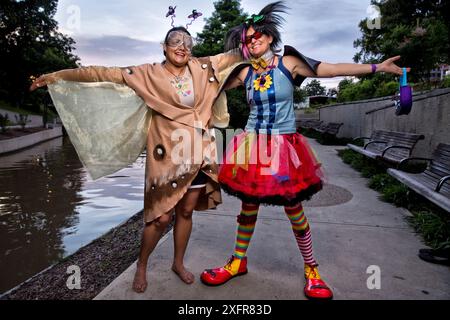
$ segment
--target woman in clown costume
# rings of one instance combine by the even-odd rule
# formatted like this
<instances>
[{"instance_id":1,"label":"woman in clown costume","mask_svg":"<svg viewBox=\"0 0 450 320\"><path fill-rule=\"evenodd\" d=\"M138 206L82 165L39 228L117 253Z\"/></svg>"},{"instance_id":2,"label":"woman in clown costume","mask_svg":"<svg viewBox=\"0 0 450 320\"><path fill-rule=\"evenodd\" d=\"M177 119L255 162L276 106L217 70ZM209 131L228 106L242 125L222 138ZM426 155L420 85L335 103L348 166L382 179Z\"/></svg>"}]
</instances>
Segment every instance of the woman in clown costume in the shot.
<instances>
[{"instance_id":1,"label":"woman in clown costume","mask_svg":"<svg viewBox=\"0 0 450 320\"><path fill-rule=\"evenodd\" d=\"M250 110L250 114L244 133L235 136L228 146L219 173L219 182L224 190L242 200L242 209L238 217L237 233L234 252L224 267L205 270L201 275L202 283L215 286L221 285L234 277L248 273L246 252L253 234L261 204L282 206L292 225L294 235L304 261L305 295L311 299L332 299L333 293L318 273L318 264L313 254L310 226L303 210L302 201L306 200L322 189L323 179L320 164L303 136L296 132L293 98L294 87L301 85L307 77L328 78L339 76L355 76L379 72L386 72L401 75L403 70L393 63L401 57L390 58L380 64L349 64L345 63L333 64L322 62L306 57L290 46L285 46L283 55L279 54L279 46L281 42L279 29L283 21L279 13L285 13L287 9L282 0L265 6L258 15L253 15L243 24L235 27L228 32L226 42L226 50L239 47L244 60L251 59L239 65L231 73L229 78L223 85L224 90L244 85Z\"/></svg>"}]
</instances>

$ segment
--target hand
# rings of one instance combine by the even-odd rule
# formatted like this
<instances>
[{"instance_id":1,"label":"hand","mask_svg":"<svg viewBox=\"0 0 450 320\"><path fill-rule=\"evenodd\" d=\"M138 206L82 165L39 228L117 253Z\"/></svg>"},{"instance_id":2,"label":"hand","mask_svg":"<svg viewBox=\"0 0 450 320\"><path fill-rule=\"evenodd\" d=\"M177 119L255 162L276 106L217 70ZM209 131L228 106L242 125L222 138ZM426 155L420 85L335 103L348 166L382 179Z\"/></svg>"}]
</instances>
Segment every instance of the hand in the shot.
<instances>
[{"instance_id":1,"label":"hand","mask_svg":"<svg viewBox=\"0 0 450 320\"><path fill-rule=\"evenodd\" d=\"M29 90L32 91L33 91L39 88L44 87L55 82L59 79L54 72L50 74L45 74L39 77L35 80L33 82Z\"/></svg>"},{"instance_id":2,"label":"hand","mask_svg":"<svg viewBox=\"0 0 450 320\"><path fill-rule=\"evenodd\" d=\"M390 73L398 75L403 75L403 71L402 68L397 66L394 62L400 59L402 57L400 56L396 56L386 60L380 64L379 64L377 69L378 71L383 72ZM407 68L407 72L411 72L411 68Z\"/></svg>"}]
</instances>

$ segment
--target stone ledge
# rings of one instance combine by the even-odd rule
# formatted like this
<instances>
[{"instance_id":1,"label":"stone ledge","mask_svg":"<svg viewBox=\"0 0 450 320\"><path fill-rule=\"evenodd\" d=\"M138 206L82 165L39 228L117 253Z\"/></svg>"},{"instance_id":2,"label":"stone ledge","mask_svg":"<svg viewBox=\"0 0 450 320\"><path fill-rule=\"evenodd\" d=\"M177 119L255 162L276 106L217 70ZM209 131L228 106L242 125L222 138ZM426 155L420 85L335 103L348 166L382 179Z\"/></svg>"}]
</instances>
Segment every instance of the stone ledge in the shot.
<instances>
[{"instance_id":1,"label":"stone ledge","mask_svg":"<svg viewBox=\"0 0 450 320\"><path fill-rule=\"evenodd\" d=\"M0 141L0 154L3 154L15 151L32 146L39 143L59 137L63 135L62 131L62 127L55 127L55 128L27 135L20 137Z\"/></svg>"}]
</instances>

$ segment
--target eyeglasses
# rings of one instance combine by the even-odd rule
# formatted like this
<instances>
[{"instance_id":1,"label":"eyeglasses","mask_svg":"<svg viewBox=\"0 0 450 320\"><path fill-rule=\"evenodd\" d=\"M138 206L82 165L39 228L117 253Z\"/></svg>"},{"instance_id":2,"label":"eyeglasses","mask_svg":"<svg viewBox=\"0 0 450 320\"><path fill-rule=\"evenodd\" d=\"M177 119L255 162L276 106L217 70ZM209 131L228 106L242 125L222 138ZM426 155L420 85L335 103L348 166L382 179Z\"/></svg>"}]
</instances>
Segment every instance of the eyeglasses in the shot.
<instances>
[{"instance_id":1,"label":"eyeglasses","mask_svg":"<svg viewBox=\"0 0 450 320\"><path fill-rule=\"evenodd\" d=\"M183 45L186 50L186 51L191 52L193 47L193 42L192 37L182 32L180 32L174 31L169 34L166 44L170 47L177 48Z\"/></svg>"},{"instance_id":2,"label":"eyeglasses","mask_svg":"<svg viewBox=\"0 0 450 320\"><path fill-rule=\"evenodd\" d=\"M250 36L246 36L245 40L245 44L248 45L252 43L252 39L259 40L264 34L262 32L256 31L251 35Z\"/></svg>"}]
</instances>

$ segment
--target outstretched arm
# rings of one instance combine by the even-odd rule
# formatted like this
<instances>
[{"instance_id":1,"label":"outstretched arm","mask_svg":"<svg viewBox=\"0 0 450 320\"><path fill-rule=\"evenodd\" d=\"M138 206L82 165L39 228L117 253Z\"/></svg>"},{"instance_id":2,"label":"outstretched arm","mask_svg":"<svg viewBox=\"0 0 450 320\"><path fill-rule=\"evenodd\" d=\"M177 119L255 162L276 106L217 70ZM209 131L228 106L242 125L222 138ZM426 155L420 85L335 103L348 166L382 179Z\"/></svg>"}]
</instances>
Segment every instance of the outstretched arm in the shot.
<instances>
[{"instance_id":1,"label":"outstretched arm","mask_svg":"<svg viewBox=\"0 0 450 320\"><path fill-rule=\"evenodd\" d=\"M87 82L112 82L120 84L123 84L124 82L121 69L117 67L106 67L93 66L89 67L84 67L72 69L67 69L48 74L45 74L36 79L30 87L30 91L36 90L37 88L44 87L61 79L66 81Z\"/></svg>"},{"instance_id":2,"label":"outstretched arm","mask_svg":"<svg viewBox=\"0 0 450 320\"><path fill-rule=\"evenodd\" d=\"M317 69L317 75L304 63L297 58L291 57L297 61L295 61L295 65L293 69L293 73L294 79L297 75L301 75L305 77L326 78L330 78L340 76L358 76L372 73L372 64L364 64L342 63L333 64L324 62L320 63ZM402 76L402 68L396 65L394 62L400 59L400 56L396 56L388 59L381 63L376 65L376 72L384 72ZM411 69L407 67L408 73Z\"/></svg>"}]
</instances>

